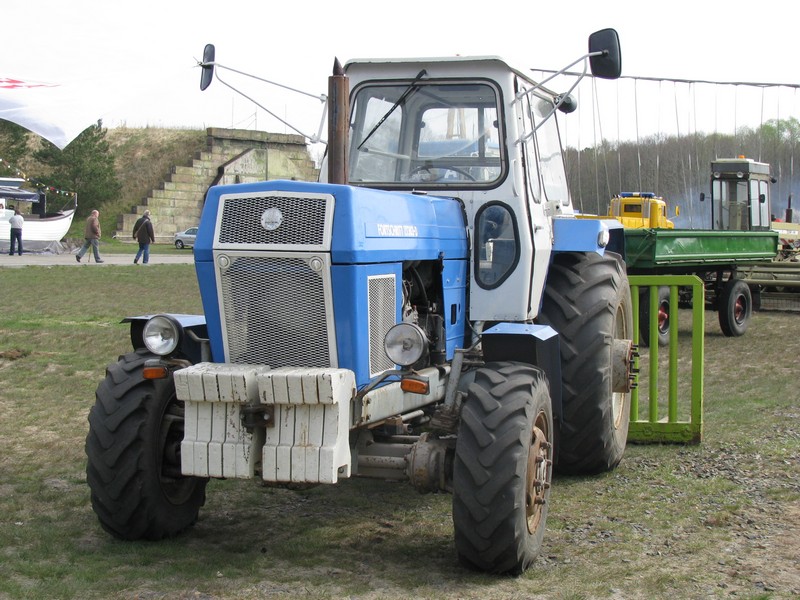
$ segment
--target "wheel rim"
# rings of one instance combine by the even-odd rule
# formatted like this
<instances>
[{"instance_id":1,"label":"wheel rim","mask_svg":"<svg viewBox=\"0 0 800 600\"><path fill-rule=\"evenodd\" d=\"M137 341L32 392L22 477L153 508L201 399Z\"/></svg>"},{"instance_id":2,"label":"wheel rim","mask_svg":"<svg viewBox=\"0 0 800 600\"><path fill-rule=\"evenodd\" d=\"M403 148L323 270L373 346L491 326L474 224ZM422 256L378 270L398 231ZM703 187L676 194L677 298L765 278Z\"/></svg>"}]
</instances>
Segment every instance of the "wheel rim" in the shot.
<instances>
[{"instance_id":1,"label":"wheel rim","mask_svg":"<svg viewBox=\"0 0 800 600\"><path fill-rule=\"evenodd\" d=\"M740 325L745 322L747 311L747 301L743 294L739 294L736 298L734 303L733 310L733 316L736 323Z\"/></svg>"},{"instance_id":2,"label":"wheel rim","mask_svg":"<svg viewBox=\"0 0 800 600\"><path fill-rule=\"evenodd\" d=\"M618 391L614 391L614 384L612 380L612 405L614 424L615 428L619 428L622 422L628 391L622 392ZM615 314L614 331L614 340L630 340L630 336L627 330L624 311L624 305L620 303ZM630 361L626 356L625 372L626 384L624 389L629 390L627 383L630 379L629 374L629 370L632 365L632 358ZM615 360L613 352L613 343L612 346L612 361Z\"/></svg>"},{"instance_id":3,"label":"wheel rim","mask_svg":"<svg viewBox=\"0 0 800 600\"><path fill-rule=\"evenodd\" d=\"M160 425L158 445L155 458L162 492L168 500L174 504L179 505L187 501L194 491L194 482L193 478L183 476L181 471L180 445L184 435L184 410L183 403L179 401L173 396L165 406Z\"/></svg>"},{"instance_id":4,"label":"wheel rim","mask_svg":"<svg viewBox=\"0 0 800 600\"><path fill-rule=\"evenodd\" d=\"M669 306L668 302L663 302L659 305L658 316L658 328L660 333L667 333L669 329Z\"/></svg>"},{"instance_id":5,"label":"wheel rim","mask_svg":"<svg viewBox=\"0 0 800 600\"><path fill-rule=\"evenodd\" d=\"M526 517L529 534L534 534L542 522L552 478L552 462L551 453L552 445L548 439L550 429L544 412L539 412L532 429L531 444L529 451L526 481Z\"/></svg>"}]
</instances>

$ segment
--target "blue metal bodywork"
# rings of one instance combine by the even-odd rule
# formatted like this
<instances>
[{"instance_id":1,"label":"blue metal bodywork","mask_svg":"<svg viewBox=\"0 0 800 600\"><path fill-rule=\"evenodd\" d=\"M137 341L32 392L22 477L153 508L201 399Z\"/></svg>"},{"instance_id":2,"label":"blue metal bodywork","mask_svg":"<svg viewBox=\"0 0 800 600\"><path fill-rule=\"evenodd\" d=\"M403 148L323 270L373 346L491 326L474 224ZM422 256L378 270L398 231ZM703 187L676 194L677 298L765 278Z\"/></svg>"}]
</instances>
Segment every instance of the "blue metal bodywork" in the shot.
<instances>
[{"instance_id":1,"label":"blue metal bodywork","mask_svg":"<svg viewBox=\"0 0 800 600\"><path fill-rule=\"evenodd\" d=\"M329 194L335 201L330 249L332 299L335 321L338 367L354 370L359 387L369 381L369 313L367 303L367 282L369 277L391 275L397 280L395 322L401 322L403 267L417 261L436 261L441 267L446 343L446 359L451 359L456 348L463 345L466 316L467 261L468 251L467 230L461 203L456 199L385 191L341 185L277 180L250 184L216 186L209 189L199 227L194 253L199 286L206 316L213 360L224 362L224 349L214 258L215 233L220 200L224 195L275 192L290 194Z\"/></svg>"},{"instance_id":2,"label":"blue metal bodywork","mask_svg":"<svg viewBox=\"0 0 800 600\"><path fill-rule=\"evenodd\" d=\"M553 221L553 253L566 252L591 252L603 255L607 250L624 256L624 229L622 224L614 219L593 219L557 218ZM598 241L606 231L608 239L607 245L600 245Z\"/></svg>"}]
</instances>

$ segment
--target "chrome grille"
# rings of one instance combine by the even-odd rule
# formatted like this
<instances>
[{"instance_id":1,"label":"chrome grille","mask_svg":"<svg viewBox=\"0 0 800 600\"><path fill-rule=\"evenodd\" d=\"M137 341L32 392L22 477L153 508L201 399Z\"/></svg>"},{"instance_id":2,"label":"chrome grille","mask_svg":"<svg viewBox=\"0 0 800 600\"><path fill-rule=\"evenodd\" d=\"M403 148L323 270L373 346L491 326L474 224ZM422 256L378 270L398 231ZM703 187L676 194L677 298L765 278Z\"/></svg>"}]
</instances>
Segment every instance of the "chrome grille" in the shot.
<instances>
[{"instance_id":1,"label":"chrome grille","mask_svg":"<svg viewBox=\"0 0 800 600\"><path fill-rule=\"evenodd\" d=\"M265 193L264 194L224 197L218 239L218 244L266 245L283 246L287 245L322 246L325 242L327 204L333 201L332 197L321 195L295 194L291 196ZM274 231L269 231L263 227L261 222L262 216L269 209L278 209L283 217L282 223Z\"/></svg>"},{"instance_id":2,"label":"chrome grille","mask_svg":"<svg viewBox=\"0 0 800 600\"><path fill-rule=\"evenodd\" d=\"M263 364L273 367L289 366L306 367L335 367L331 358L328 322L333 322L332 309L326 301L326 268L319 272L312 270L303 257L269 256L228 256L231 264L220 273L222 319L227 343L228 361L235 363Z\"/></svg>"},{"instance_id":3,"label":"chrome grille","mask_svg":"<svg viewBox=\"0 0 800 600\"><path fill-rule=\"evenodd\" d=\"M370 374L374 375L378 373L395 367L394 363L387 356L384 349L384 341L386 334L391 327L395 325L396 317L396 291L394 275L368 276L369 347Z\"/></svg>"}]
</instances>

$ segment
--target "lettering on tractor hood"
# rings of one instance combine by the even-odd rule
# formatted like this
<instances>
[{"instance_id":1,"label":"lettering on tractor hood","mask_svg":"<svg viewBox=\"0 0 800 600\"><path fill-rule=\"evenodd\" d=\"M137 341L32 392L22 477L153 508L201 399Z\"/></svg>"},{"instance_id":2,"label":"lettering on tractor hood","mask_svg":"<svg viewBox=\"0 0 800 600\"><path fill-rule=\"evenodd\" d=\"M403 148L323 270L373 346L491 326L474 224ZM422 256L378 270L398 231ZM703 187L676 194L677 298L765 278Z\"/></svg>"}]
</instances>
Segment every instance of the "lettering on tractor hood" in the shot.
<instances>
[{"instance_id":1,"label":"lettering on tractor hood","mask_svg":"<svg viewBox=\"0 0 800 600\"><path fill-rule=\"evenodd\" d=\"M376 225L377 235L383 237L419 237L419 235L417 227L413 225L393 224L386 224L378 223Z\"/></svg>"}]
</instances>

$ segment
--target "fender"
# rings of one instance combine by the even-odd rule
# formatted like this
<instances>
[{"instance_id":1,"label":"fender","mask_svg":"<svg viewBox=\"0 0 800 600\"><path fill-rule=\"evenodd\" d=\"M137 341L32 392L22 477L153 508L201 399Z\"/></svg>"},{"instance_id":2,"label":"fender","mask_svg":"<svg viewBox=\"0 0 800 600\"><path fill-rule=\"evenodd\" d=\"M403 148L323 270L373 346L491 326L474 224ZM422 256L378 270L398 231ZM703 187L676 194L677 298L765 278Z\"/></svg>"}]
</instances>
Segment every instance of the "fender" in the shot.
<instances>
[{"instance_id":1,"label":"fender","mask_svg":"<svg viewBox=\"0 0 800 600\"><path fill-rule=\"evenodd\" d=\"M194 335L184 335L178 352L193 364L197 364L203 360L203 340L208 340L208 333L205 316L200 315L157 313L171 318L178 322L183 328L185 332L190 332ZM146 322L156 314L125 317L121 322L130 324L130 337L133 350L146 347L143 340L143 330Z\"/></svg>"},{"instance_id":2,"label":"fender","mask_svg":"<svg viewBox=\"0 0 800 600\"><path fill-rule=\"evenodd\" d=\"M593 219L553 218L553 253L564 252L593 252L602 255L607 251L612 251L624 257L624 229L622 224L614 219Z\"/></svg>"},{"instance_id":3,"label":"fender","mask_svg":"<svg viewBox=\"0 0 800 600\"><path fill-rule=\"evenodd\" d=\"M485 361L515 361L527 363L542 369L548 377L554 420L559 424L562 419L562 380L559 336L556 331L547 325L519 323L499 323L484 331L481 338Z\"/></svg>"}]
</instances>

